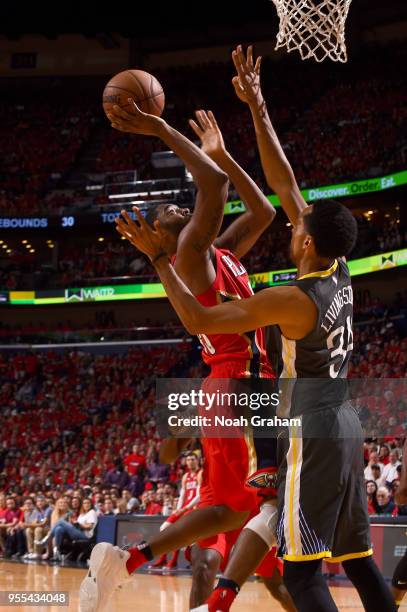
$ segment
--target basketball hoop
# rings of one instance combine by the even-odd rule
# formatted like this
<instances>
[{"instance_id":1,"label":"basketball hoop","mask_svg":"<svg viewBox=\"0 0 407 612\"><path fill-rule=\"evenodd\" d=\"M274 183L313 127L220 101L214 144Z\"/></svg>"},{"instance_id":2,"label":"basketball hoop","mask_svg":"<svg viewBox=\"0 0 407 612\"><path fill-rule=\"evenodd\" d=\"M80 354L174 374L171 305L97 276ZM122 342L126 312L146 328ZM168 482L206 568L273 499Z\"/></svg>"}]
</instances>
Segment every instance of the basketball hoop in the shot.
<instances>
[{"instance_id":1,"label":"basketball hoop","mask_svg":"<svg viewBox=\"0 0 407 612\"><path fill-rule=\"evenodd\" d=\"M347 62L347 56L345 37L345 24L351 0L272 0L276 7L280 22L276 48L285 47L288 52L299 50L302 59L314 58L317 62L321 62L328 57L333 61Z\"/></svg>"}]
</instances>

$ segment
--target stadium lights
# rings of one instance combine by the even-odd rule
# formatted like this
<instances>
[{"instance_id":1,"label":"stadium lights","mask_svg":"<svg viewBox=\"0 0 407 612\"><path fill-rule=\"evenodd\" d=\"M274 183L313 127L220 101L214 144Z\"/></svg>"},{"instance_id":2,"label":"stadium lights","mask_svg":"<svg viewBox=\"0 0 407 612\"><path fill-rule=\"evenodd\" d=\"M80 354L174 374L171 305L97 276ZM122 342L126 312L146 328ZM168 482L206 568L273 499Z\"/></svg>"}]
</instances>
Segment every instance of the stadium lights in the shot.
<instances>
[{"instance_id":1,"label":"stadium lights","mask_svg":"<svg viewBox=\"0 0 407 612\"><path fill-rule=\"evenodd\" d=\"M121 194L113 194L108 196L109 199L116 199L132 197L136 196L139 197L144 197L156 195L163 195L176 194L182 191L179 189L173 189L169 190L160 190L144 192L129 193Z\"/></svg>"},{"instance_id":2,"label":"stadium lights","mask_svg":"<svg viewBox=\"0 0 407 612\"><path fill-rule=\"evenodd\" d=\"M22 244L27 244L28 241L26 240L22 240L22 242L21 240Z\"/></svg>"},{"instance_id":3,"label":"stadium lights","mask_svg":"<svg viewBox=\"0 0 407 612\"><path fill-rule=\"evenodd\" d=\"M31 248L33 249L29 249L31 250L28 252L33 253L35 252L35 249Z\"/></svg>"},{"instance_id":4,"label":"stadium lights","mask_svg":"<svg viewBox=\"0 0 407 612\"><path fill-rule=\"evenodd\" d=\"M104 241L104 237L99 237L98 240L99 242L103 242Z\"/></svg>"},{"instance_id":5,"label":"stadium lights","mask_svg":"<svg viewBox=\"0 0 407 612\"><path fill-rule=\"evenodd\" d=\"M10 250L9 248L6 252L9 254L13 253L12 252L11 248Z\"/></svg>"},{"instance_id":6,"label":"stadium lights","mask_svg":"<svg viewBox=\"0 0 407 612\"><path fill-rule=\"evenodd\" d=\"M3 244L4 241L2 240L0 240L0 244Z\"/></svg>"},{"instance_id":7,"label":"stadium lights","mask_svg":"<svg viewBox=\"0 0 407 612\"><path fill-rule=\"evenodd\" d=\"M2 247L3 249L7 249L8 248L6 244L3 244Z\"/></svg>"},{"instance_id":8,"label":"stadium lights","mask_svg":"<svg viewBox=\"0 0 407 612\"><path fill-rule=\"evenodd\" d=\"M30 249L32 245L28 244L27 244L24 246L28 249Z\"/></svg>"},{"instance_id":9,"label":"stadium lights","mask_svg":"<svg viewBox=\"0 0 407 612\"><path fill-rule=\"evenodd\" d=\"M286 225L287 227L291 227L291 223L289 222L287 222Z\"/></svg>"},{"instance_id":10,"label":"stadium lights","mask_svg":"<svg viewBox=\"0 0 407 612\"><path fill-rule=\"evenodd\" d=\"M366 214L370 215L374 214L374 211L372 210L370 210L366 212L368 213Z\"/></svg>"}]
</instances>

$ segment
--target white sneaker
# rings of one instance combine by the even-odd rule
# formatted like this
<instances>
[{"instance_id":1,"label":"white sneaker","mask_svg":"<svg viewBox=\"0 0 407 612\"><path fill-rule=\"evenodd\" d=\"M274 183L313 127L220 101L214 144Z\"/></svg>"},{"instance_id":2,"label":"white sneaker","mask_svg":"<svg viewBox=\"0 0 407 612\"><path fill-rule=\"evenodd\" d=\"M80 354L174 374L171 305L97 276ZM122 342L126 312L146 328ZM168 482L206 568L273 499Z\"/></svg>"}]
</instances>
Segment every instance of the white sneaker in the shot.
<instances>
[{"instance_id":1,"label":"white sneaker","mask_svg":"<svg viewBox=\"0 0 407 612\"><path fill-rule=\"evenodd\" d=\"M112 595L116 588L125 582L130 578L126 565L130 553L108 543L100 543L93 548L90 559L89 568L89 572L81 584L79 593L80 603L80 612L102 612L109 609L109 603Z\"/></svg>"},{"instance_id":2,"label":"white sneaker","mask_svg":"<svg viewBox=\"0 0 407 612\"><path fill-rule=\"evenodd\" d=\"M196 608L190 610L190 612L208 612L208 607L207 603Z\"/></svg>"}]
</instances>

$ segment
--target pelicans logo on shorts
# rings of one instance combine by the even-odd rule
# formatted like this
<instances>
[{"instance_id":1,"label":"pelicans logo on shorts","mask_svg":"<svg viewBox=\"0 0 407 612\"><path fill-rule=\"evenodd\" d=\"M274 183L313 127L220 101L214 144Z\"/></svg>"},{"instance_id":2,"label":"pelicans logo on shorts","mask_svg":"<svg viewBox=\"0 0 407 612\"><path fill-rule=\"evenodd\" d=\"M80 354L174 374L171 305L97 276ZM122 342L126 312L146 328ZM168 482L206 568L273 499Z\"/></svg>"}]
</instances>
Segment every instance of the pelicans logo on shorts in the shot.
<instances>
[{"instance_id":1,"label":"pelicans logo on shorts","mask_svg":"<svg viewBox=\"0 0 407 612\"><path fill-rule=\"evenodd\" d=\"M277 495L277 468L268 467L257 471L254 473L247 479L246 484L249 487L258 489L258 494L262 496Z\"/></svg>"}]
</instances>

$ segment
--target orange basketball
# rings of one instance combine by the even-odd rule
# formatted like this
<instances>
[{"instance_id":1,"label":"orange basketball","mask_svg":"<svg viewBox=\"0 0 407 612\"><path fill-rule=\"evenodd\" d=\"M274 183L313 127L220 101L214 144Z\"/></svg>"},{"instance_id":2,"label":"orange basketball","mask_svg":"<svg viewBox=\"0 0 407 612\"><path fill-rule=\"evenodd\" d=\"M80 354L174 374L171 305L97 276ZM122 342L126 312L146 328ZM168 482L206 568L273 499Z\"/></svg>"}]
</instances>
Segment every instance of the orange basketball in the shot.
<instances>
[{"instance_id":1,"label":"orange basketball","mask_svg":"<svg viewBox=\"0 0 407 612\"><path fill-rule=\"evenodd\" d=\"M165 95L162 87L158 80L152 75L147 72L140 70L127 70L117 74L108 81L103 92L103 107L106 114L115 104L126 110L130 108L128 97L132 97L143 112L157 116L161 116L164 108L165 100Z\"/></svg>"}]
</instances>

